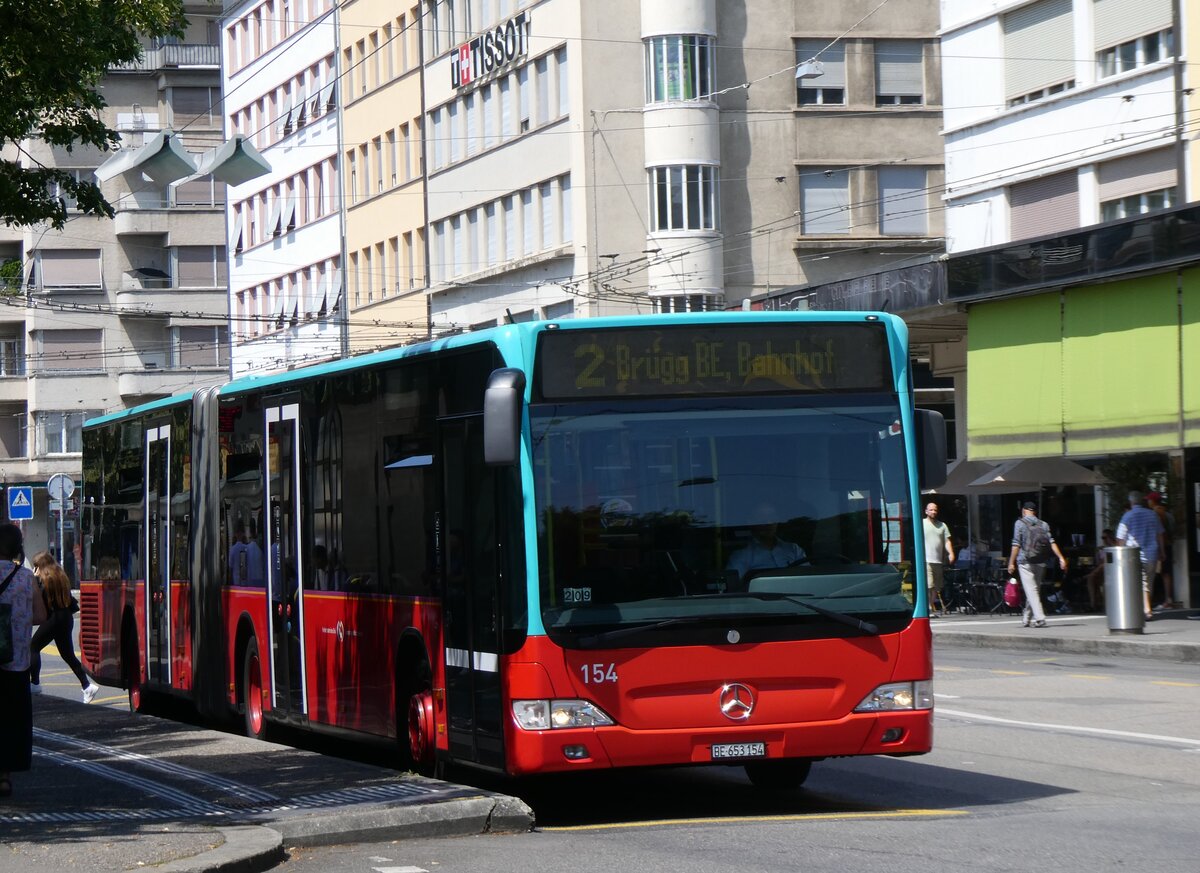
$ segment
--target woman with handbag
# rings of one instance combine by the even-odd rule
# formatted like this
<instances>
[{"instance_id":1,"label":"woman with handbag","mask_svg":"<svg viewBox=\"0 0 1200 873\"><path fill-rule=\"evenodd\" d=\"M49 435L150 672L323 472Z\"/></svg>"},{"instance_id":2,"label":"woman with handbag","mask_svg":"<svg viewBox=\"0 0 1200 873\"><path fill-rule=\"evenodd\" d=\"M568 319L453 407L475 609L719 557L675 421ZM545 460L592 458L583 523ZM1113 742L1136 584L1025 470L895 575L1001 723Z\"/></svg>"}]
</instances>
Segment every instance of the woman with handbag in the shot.
<instances>
[{"instance_id":1,"label":"woman with handbag","mask_svg":"<svg viewBox=\"0 0 1200 873\"><path fill-rule=\"evenodd\" d=\"M81 685L83 703L90 703L99 689L98 685L90 680L75 654L73 645L74 613L78 611L78 604L71 592L70 581L65 571L48 552L41 552L32 559L35 574L41 587L48 614L47 620L40 625L31 641L30 691L34 694L41 694L40 677L41 664L40 651L53 640L62 659L75 674Z\"/></svg>"},{"instance_id":2,"label":"woman with handbag","mask_svg":"<svg viewBox=\"0 0 1200 873\"><path fill-rule=\"evenodd\" d=\"M36 584L32 573L21 565L23 554L23 539L20 529L12 523L0 524L0 650L0 745L0 798L12 793L11 773L31 769L33 724L29 675L30 649L26 641L31 637L33 625L46 621L45 601L36 593Z\"/></svg>"}]
</instances>

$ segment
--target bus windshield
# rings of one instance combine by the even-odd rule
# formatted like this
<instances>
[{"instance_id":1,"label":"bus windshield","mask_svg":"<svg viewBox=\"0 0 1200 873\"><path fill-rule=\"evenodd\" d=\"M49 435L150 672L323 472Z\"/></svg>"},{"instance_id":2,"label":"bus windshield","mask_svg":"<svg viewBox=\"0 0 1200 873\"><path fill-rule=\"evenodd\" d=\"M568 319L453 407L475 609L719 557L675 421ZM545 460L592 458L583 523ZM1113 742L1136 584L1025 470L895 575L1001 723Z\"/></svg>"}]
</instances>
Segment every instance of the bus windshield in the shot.
<instances>
[{"instance_id":1,"label":"bus windshield","mask_svg":"<svg viewBox=\"0 0 1200 873\"><path fill-rule=\"evenodd\" d=\"M840 393L797 397L720 397L586 401L534 404L530 409L535 475L541 610L547 634L566 647L692 644L841 636L900 630L911 620L913 513L898 398L893 394Z\"/></svg>"}]
</instances>

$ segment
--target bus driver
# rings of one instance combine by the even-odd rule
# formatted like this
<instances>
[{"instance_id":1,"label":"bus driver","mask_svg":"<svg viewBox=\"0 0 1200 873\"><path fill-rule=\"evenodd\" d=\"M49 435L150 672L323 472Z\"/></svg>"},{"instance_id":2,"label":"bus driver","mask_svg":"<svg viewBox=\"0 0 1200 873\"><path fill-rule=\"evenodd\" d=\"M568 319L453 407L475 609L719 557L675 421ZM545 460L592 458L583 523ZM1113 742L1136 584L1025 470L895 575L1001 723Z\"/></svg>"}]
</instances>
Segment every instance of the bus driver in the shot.
<instances>
[{"instance_id":1,"label":"bus driver","mask_svg":"<svg viewBox=\"0 0 1200 873\"><path fill-rule=\"evenodd\" d=\"M751 570L781 568L808 563L808 558L803 548L797 544L778 538L777 533L778 525L776 512L773 506L767 503L760 503L752 513L751 542L731 555L726 569L735 570L742 581Z\"/></svg>"}]
</instances>

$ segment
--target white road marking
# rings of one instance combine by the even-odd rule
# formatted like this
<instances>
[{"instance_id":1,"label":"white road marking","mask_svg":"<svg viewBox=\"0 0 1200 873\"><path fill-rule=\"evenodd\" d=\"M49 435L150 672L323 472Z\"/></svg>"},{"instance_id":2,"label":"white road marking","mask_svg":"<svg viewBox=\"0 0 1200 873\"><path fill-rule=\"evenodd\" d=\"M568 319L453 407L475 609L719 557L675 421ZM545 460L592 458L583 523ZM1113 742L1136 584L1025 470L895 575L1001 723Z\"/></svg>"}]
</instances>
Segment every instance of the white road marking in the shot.
<instances>
[{"instance_id":1,"label":"white road marking","mask_svg":"<svg viewBox=\"0 0 1200 873\"><path fill-rule=\"evenodd\" d=\"M423 868L412 866L404 866L402 867L378 867L372 868L379 873L429 873Z\"/></svg>"},{"instance_id":2,"label":"white road marking","mask_svg":"<svg viewBox=\"0 0 1200 873\"><path fill-rule=\"evenodd\" d=\"M1009 719L949 709L937 708L934 713L949 716L1012 726L1064 731L1130 739L1140 739L1189 746L1200 747L1200 739L1179 737L1064 724L1039 723Z\"/></svg>"},{"instance_id":3,"label":"white road marking","mask_svg":"<svg viewBox=\"0 0 1200 873\"><path fill-rule=\"evenodd\" d=\"M961 696L957 695L953 695L947 694L940 692L935 692L934 697L944 699L961 699Z\"/></svg>"}]
</instances>

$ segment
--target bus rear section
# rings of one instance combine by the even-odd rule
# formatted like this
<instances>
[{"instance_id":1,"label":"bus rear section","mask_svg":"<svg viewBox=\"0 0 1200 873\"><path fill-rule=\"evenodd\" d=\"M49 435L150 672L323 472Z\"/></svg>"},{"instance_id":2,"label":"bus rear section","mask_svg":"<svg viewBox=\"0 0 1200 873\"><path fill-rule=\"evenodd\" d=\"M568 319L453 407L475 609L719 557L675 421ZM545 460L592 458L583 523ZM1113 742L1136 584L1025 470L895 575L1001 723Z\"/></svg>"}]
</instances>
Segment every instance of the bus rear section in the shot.
<instances>
[{"instance_id":1,"label":"bus rear section","mask_svg":"<svg viewBox=\"0 0 1200 873\"><path fill-rule=\"evenodd\" d=\"M541 334L529 415L537 558L537 599L526 644L506 664L512 723L507 741L512 772L661 764L739 763L762 783L801 782L811 760L840 755L925 753L932 747L932 660L914 521L916 451L914 415L893 363L900 338L886 318L856 321L701 323L608 330L577 328Z\"/></svg>"}]
</instances>

